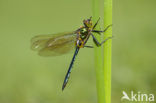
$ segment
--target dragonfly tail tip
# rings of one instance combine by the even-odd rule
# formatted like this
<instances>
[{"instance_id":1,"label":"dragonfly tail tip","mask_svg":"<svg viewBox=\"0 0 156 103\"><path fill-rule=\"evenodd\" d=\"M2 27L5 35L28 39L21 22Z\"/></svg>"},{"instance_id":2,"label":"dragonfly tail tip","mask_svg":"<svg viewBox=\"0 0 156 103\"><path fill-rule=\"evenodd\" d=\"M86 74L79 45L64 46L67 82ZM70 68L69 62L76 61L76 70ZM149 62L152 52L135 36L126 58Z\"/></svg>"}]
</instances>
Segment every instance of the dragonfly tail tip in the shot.
<instances>
[{"instance_id":1,"label":"dragonfly tail tip","mask_svg":"<svg viewBox=\"0 0 156 103\"><path fill-rule=\"evenodd\" d=\"M63 83L62 90L63 92L66 85L64 84Z\"/></svg>"},{"instance_id":2,"label":"dragonfly tail tip","mask_svg":"<svg viewBox=\"0 0 156 103\"><path fill-rule=\"evenodd\" d=\"M62 87L62 91L64 91L64 87Z\"/></svg>"}]
</instances>

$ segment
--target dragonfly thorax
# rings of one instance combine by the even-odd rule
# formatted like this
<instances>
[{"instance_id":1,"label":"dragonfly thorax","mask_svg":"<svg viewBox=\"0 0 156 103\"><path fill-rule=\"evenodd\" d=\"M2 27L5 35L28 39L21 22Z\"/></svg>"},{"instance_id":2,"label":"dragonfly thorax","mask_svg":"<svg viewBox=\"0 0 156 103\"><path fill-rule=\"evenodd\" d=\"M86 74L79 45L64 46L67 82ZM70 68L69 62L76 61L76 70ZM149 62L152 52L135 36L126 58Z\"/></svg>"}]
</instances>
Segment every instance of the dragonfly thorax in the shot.
<instances>
[{"instance_id":1,"label":"dragonfly thorax","mask_svg":"<svg viewBox=\"0 0 156 103\"><path fill-rule=\"evenodd\" d=\"M81 30L80 28L80 33L79 34L81 39L85 39L87 34L88 34L88 30L86 28L82 28Z\"/></svg>"},{"instance_id":2,"label":"dragonfly thorax","mask_svg":"<svg viewBox=\"0 0 156 103\"><path fill-rule=\"evenodd\" d=\"M82 28L81 30L80 28L80 33L83 34L87 32L87 29L86 28Z\"/></svg>"}]
</instances>

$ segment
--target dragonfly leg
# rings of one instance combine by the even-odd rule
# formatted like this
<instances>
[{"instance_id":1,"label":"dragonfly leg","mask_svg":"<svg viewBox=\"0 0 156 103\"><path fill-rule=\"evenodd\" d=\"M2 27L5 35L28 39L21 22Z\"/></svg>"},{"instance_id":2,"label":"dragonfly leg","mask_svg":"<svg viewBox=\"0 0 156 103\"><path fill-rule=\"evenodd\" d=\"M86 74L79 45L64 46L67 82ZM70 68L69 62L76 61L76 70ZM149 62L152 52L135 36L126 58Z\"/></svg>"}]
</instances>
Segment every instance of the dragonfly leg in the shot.
<instances>
[{"instance_id":1,"label":"dragonfly leg","mask_svg":"<svg viewBox=\"0 0 156 103\"><path fill-rule=\"evenodd\" d=\"M95 24L94 23L93 29L96 27L100 19L100 16L99 18Z\"/></svg>"},{"instance_id":2,"label":"dragonfly leg","mask_svg":"<svg viewBox=\"0 0 156 103\"><path fill-rule=\"evenodd\" d=\"M108 30L108 28L112 26L112 24L110 25L108 25L103 31L99 30L93 30L91 31L99 34L100 34Z\"/></svg>"},{"instance_id":3,"label":"dragonfly leg","mask_svg":"<svg viewBox=\"0 0 156 103\"><path fill-rule=\"evenodd\" d=\"M93 40L97 47L98 46L99 47L100 46L108 40L112 38L113 37L109 37L104 40L100 43L95 37L93 34L91 34L93 38Z\"/></svg>"},{"instance_id":4,"label":"dragonfly leg","mask_svg":"<svg viewBox=\"0 0 156 103\"><path fill-rule=\"evenodd\" d=\"M89 48L95 48L92 46L83 46Z\"/></svg>"}]
</instances>

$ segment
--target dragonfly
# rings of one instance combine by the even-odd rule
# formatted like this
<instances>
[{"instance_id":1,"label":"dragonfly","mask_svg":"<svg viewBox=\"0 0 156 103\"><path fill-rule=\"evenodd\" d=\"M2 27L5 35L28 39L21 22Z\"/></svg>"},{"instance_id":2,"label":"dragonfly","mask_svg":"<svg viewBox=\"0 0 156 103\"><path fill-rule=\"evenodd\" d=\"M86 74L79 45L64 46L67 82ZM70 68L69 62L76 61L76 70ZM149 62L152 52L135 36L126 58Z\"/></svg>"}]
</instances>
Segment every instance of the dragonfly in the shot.
<instances>
[{"instance_id":1,"label":"dragonfly","mask_svg":"<svg viewBox=\"0 0 156 103\"><path fill-rule=\"evenodd\" d=\"M67 72L65 76L65 78L62 87L62 92L66 86L68 82L73 65L76 57L80 49L81 48L85 48L83 47L89 48L93 48L93 46L87 46L86 44L91 35L93 39L93 41L97 47L101 46L102 44L112 37L109 37L101 42L101 43L97 40L93 34L93 33L98 34L100 34L104 32L110 27L113 25L109 25L103 30L97 30L95 29L100 19L100 17L97 21L93 26L92 19L92 17L91 17L88 19L83 20L83 26L82 26L76 30L71 32L66 32L55 34L42 35L36 36L31 39L31 49L35 51L38 51L38 54L41 56L57 56L68 53L71 50L75 49L75 51L72 59Z\"/></svg>"}]
</instances>

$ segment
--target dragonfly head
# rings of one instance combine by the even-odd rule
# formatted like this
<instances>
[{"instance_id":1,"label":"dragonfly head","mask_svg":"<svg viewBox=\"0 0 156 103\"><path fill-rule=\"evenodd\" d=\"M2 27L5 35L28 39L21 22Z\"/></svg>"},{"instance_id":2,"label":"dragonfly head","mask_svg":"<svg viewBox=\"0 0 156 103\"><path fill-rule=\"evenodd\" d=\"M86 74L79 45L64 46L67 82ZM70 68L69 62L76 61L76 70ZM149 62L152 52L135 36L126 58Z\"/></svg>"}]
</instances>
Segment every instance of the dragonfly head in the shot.
<instances>
[{"instance_id":1,"label":"dragonfly head","mask_svg":"<svg viewBox=\"0 0 156 103\"><path fill-rule=\"evenodd\" d=\"M91 18L93 17L88 18L90 19L84 20L83 19L83 23L86 28L92 28L92 22Z\"/></svg>"}]
</instances>

